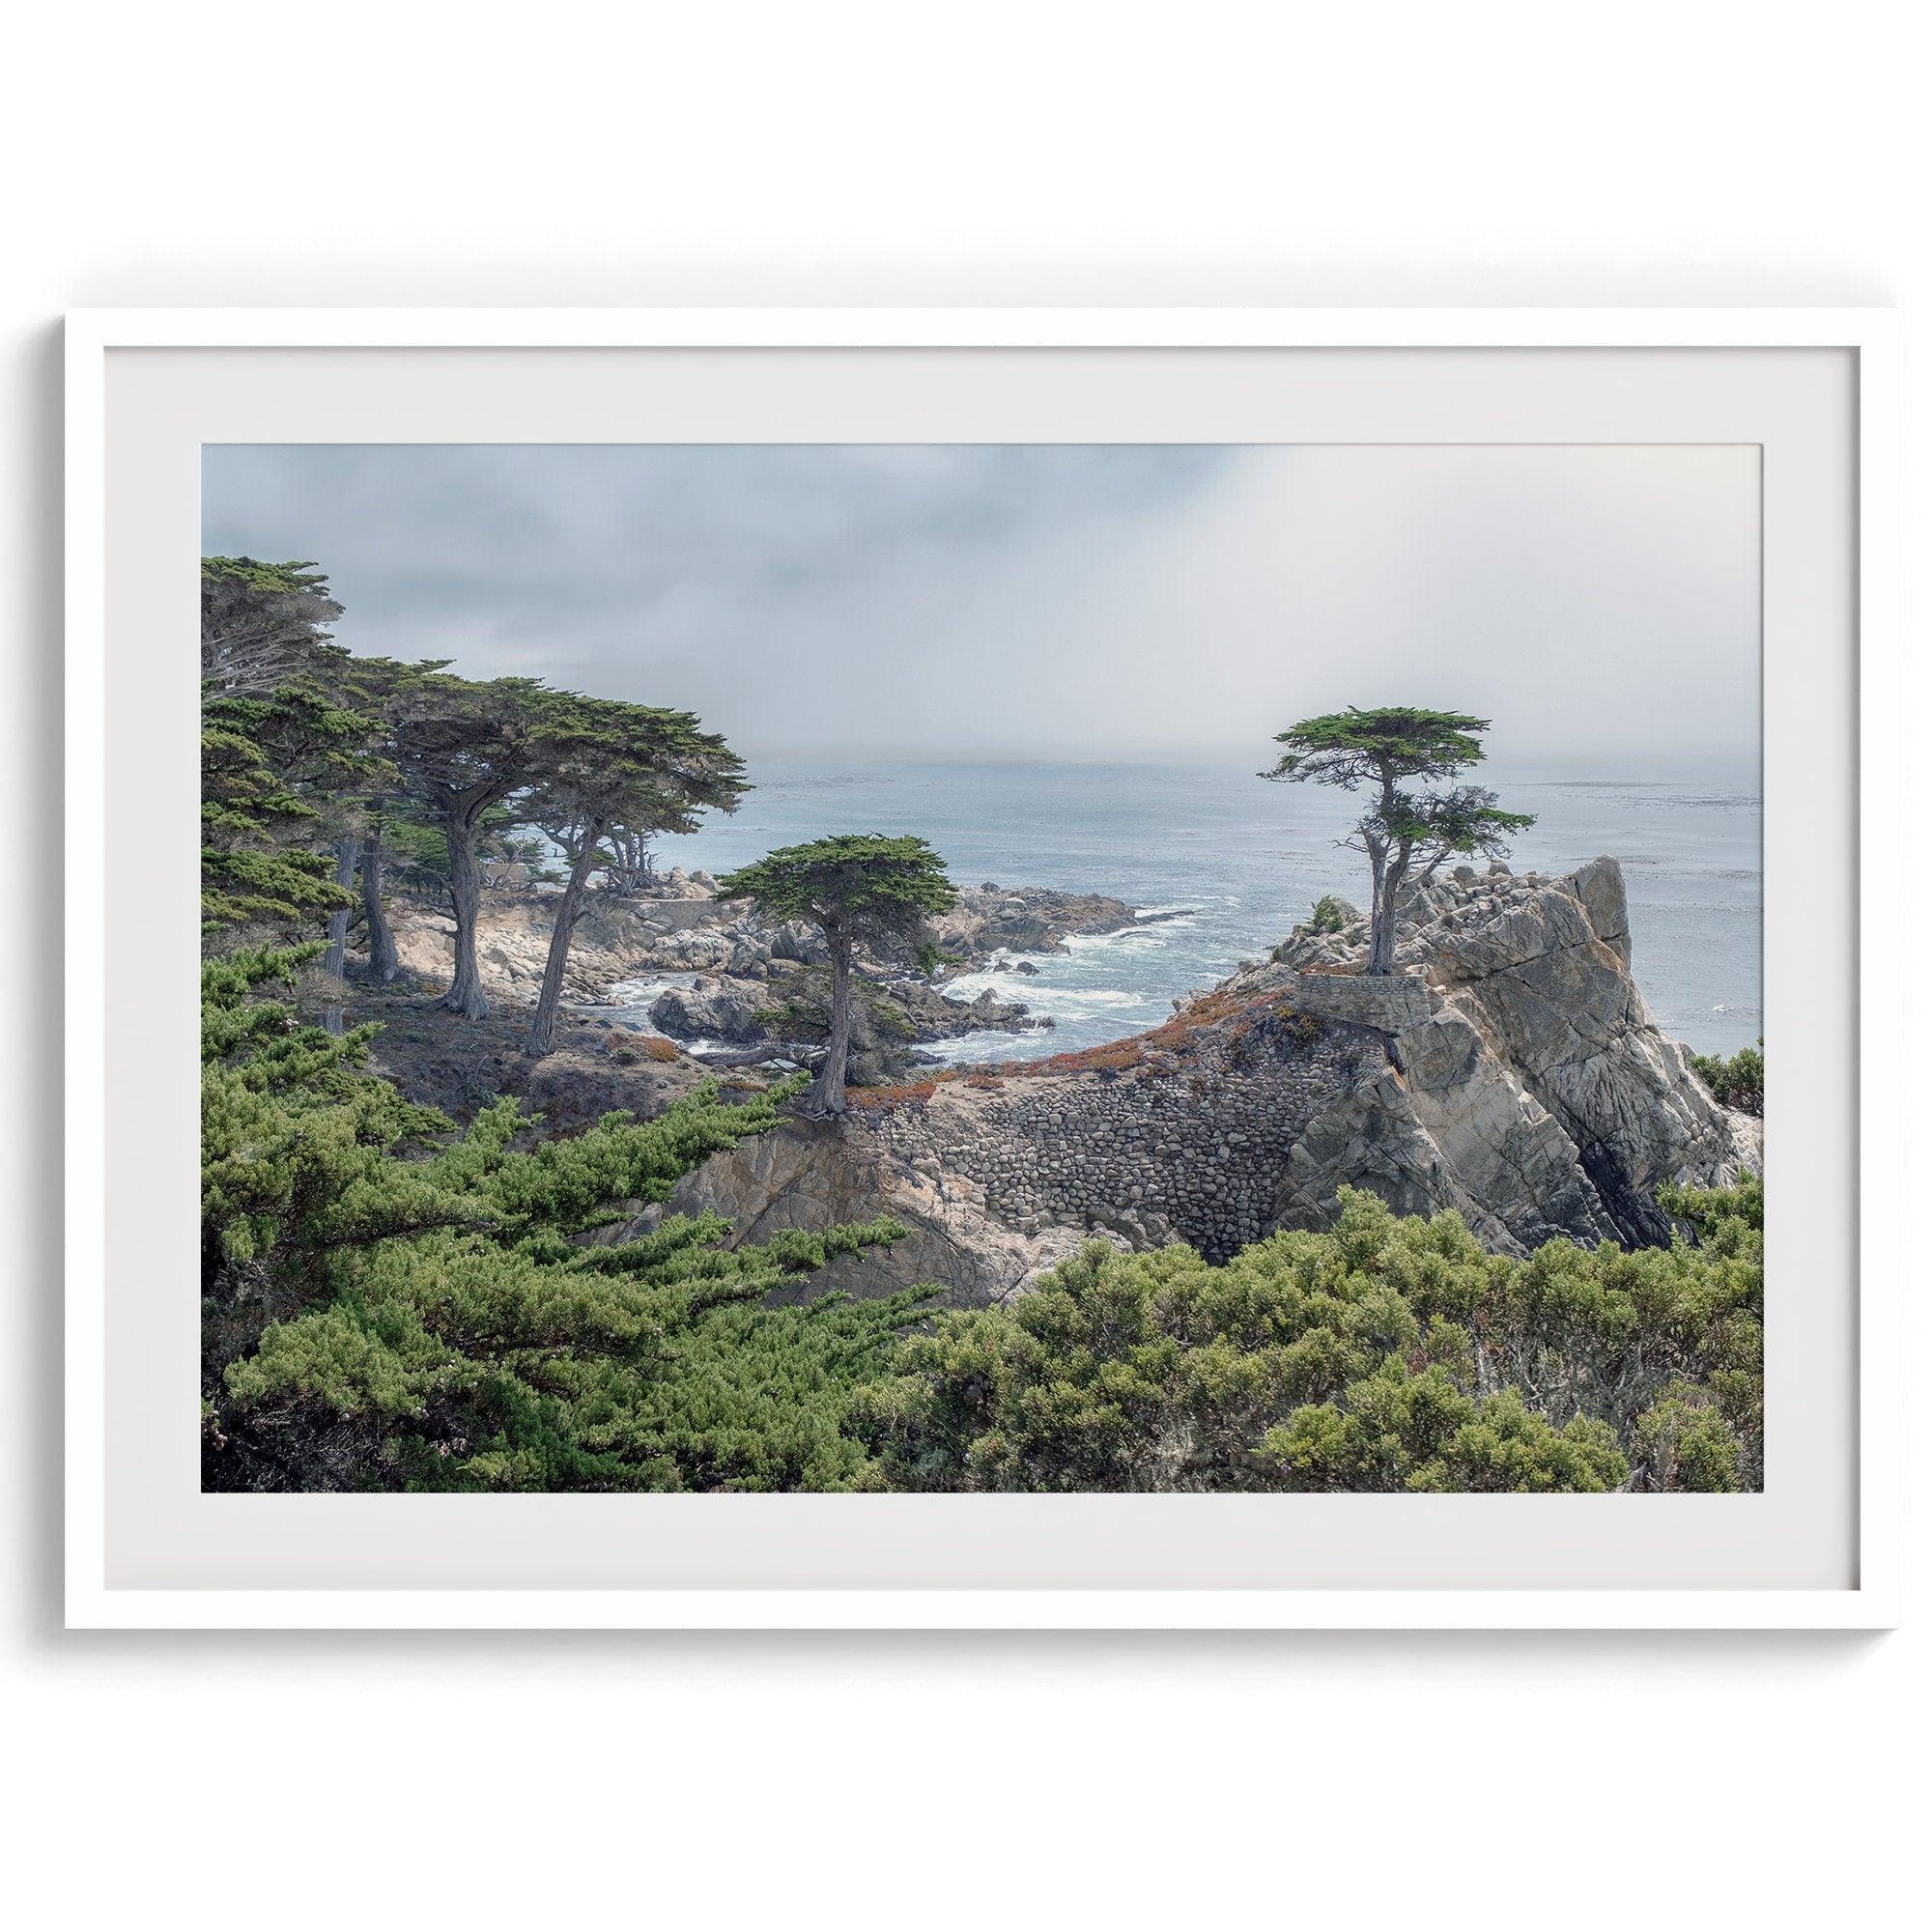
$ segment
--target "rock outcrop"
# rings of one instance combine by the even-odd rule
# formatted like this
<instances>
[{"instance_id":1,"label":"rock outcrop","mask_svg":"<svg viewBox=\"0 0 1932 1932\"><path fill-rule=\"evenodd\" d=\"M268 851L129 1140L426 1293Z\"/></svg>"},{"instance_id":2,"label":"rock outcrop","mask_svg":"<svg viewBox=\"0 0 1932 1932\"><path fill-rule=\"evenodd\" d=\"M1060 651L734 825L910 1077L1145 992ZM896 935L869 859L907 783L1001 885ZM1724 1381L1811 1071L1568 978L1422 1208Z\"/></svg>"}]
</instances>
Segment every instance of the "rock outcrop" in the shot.
<instances>
[{"instance_id":1,"label":"rock outcrop","mask_svg":"<svg viewBox=\"0 0 1932 1932\"><path fill-rule=\"evenodd\" d=\"M935 938L944 952L971 965L981 964L998 953L1063 952L1070 936L1106 934L1130 927L1140 922L1135 907L1102 895L1081 895L1033 887L1007 888L990 882L961 890L953 907L933 921Z\"/></svg>"},{"instance_id":2,"label":"rock outcrop","mask_svg":"<svg viewBox=\"0 0 1932 1932\"><path fill-rule=\"evenodd\" d=\"M1647 1243L1668 1239L1671 1223L1654 1198L1662 1183L1719 1185L1761 1165L1761 1124L1720 1106L1691 1071L1687 1049L1660 1032L1631 974L1632 939L1621 867L1608 858L1558 878L1463 867L1411 895L1396 955L1404 978L1425 989L1432 1009L1422 1023L1388 1023L1391 1064L1407 1104L1383 1096L1365 1124L1380 1134L1395 1117L1412 1116L1452 1175L1476 1179L1475 1198L1502 1206L1500 1217L1521 1240L1538 1238L1536 1221L1522 1204L1540 1196L1555 1205L1548 1231ZM1308 987L1307 965L1356 964L1366 948L1366 928L1358 923L1336 935L1294 937L1253 979ZM1324 1187L1348 1170L1356 1150L1305 1150L1302 1177L1284 1211L1318 1216ZM1567 1154L1587 1184L1553 1186L1555 1162ZM1342 990L1348 976L1319 975ZM1379 982L1360 981L1366 998Z\"/></svg>"},{"instance_id":3,"label":"rock outcrop","mask_svg":"<svg viewBox=\"0 0 1932 1932\"><path fill-rule=\"evenodd\" d=\"M893 1211L922 1232L904 1255L870 1278L895 1285L923 1264L955 1300L991 1299L1029 1278L1037 1243L1098 1233L1139 1247L1180 1237L1216 1260L1275 1228L1325 1225L1342 1185L1368 1187L1405 1213L1457 1208L1487 1245L1518 1255L1553 1236L1638 1244L1668 1239L1672 1224L1656 1197L1662 1184L1724 1185L1762 1163L1759 1122L1720 1107L1692 1073L1685 1048L1661 1034L1630 974L1631 937L1620 868L1602 859L1561 878L1463 869L1410 895L1393 978L1365 977L1366 927L1297 931L1267 963L1245 968L1151 1033L1024 1067L964 1070L911 1088L858 1094L848 1122L786 1142L782 1176L765 1144L717 1156L686 1183L691 1203L797 1215L784 1225L828 1226L834 1193L846 1212Z\"/></svg>"},{"instance_id":4,"label":"rock outcrop","mask_svg":"<svg viewBox=\"0 0 1932 1932\"><path fill-rule=\"evenodd\" d=\"M543 979L556 906L554 894L504 889L484 894L478 931L478 966L486 990L495 999L532 1002ZM650 971L658 942L628 902L591 899L575 932L565 981L565 997L572 1001L597 1000L613 981ZM445 909L403 900L390 905L391 925L404 972L423 980L447 980L454 957L454 919Z\"/></svg>"},{"instance_id":5,"label":"rock outcrop","mask_svg":"<svg viewBox=\"0 0 1932 1932\"><path fill-rule=\"evenodd\" d=\"M688 988L671 987L660 994L649 1009L650 1019L666 1036L681 1040L715 1039L737 1043L753 1043L768 1038L763 1015L770 1002L765 990L724 978L700 979Z\"/></svg>"}]
</instances>

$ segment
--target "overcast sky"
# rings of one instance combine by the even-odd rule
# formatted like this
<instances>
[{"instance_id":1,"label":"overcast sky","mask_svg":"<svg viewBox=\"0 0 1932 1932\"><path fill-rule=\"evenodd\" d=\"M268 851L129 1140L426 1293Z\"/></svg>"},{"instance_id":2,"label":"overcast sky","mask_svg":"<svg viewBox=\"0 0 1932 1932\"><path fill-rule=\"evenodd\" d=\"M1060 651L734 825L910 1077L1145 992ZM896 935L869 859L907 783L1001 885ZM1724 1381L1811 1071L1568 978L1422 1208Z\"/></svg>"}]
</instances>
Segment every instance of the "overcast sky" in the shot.
<instances>
[{"instance_id":1,"label":"overcast sky","mask_svg":"<svg viewBox=\"0 0 1932 1932\"><path fill-rule=\"evenodd\" d=\"M1492 754L1501 763L1669 764L1754 756L1758 726L1758 452L1747 447L211 445L204 455L204 552L318 562L346 609L338 640L367 654L450 658L464 674L527 673L592 693L693 709L747 754L1109 758L1263 756L1270 734L1300 717L1347 704L1416 703L1492 717Z\"/></svg>"}]
</instances>

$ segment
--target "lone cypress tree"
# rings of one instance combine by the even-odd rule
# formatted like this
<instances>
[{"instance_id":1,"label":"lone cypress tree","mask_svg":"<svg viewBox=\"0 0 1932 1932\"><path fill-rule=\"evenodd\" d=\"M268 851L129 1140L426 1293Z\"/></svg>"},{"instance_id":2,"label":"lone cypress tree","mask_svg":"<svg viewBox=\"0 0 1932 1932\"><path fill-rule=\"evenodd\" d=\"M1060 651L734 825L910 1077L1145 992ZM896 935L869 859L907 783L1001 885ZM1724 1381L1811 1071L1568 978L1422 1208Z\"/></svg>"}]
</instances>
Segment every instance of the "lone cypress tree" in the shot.
<instances>
[{"instance_id":1,"label":"lone cypress tree","mask_svg":"<svg viewBox=\"0 0 1932 1932\"><path fill-rule=\"evenodd\" d=\"M1393 971L1398 899L1406 883L1425 881L1452 853L1498 856L1507 849L1506 836L1533 825L1534 816L1498 810L1496 792L1468 784L1417 793L1403 789L1406 781L1446 779L1484 760L1479 735L1490 728L1490 721L1466 715L1396 707L1363 711L1351 706L1344 712L1307 719L1277 735L1275 742L1287 748L1275 768L1260 775L1273 781L1309 781L1348 788L1374 787L1374 801L1343 844L1365 853L1370 862L1373 889L1370 974L1386 975Z\"/></svg>"},{"instance_id":2,"label":"lone cypress tree","mask_svg":"<svg viewBox=\"0 0 1932 1932\"><path fill-rule=\"evenodd\" d=\"M838 836L775 851L719 881L721 898L751 897L765 914L779 921L804 920L817 926L826 939L832 969L832 1000L828 1049L804 1109L818 1118L842 1114L851 1019L851 976L856 946L863 944L893 953L911 954L922 941L927 915L948 909L957 896L938 855L920 838L870 834Z\"/></svg>"},{"instance_id":3,"label":"lone cypress tree","mask_svg":"<svg viewBox=\"0 0 1932 1932\"><path fill-rule=\"evenodd\" d=\"M607 835L619 826L635 834L693 831L705 808L732 811L746 789L742 762L719 735L703 732L692 713L547 692L539 705L542 723L531 749L533 765L542 771L535 791L520 808L525 819L545 829L565 849L570 866L555 916L542 984L526 1046L533 1058L549 1052L574 929L582 914L588 878L598 860Z\"/></svg>"}]
</instances>

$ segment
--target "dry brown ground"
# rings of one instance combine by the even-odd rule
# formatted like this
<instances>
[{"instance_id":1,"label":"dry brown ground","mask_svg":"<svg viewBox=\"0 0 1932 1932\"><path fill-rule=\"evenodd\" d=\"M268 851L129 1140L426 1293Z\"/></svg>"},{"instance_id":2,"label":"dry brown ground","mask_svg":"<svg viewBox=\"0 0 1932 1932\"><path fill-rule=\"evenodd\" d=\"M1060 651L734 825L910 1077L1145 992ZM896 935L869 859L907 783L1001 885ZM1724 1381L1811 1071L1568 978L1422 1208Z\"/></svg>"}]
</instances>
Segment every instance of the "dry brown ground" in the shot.
<instances>
[{"instance_id":1,"label":"dry brown ground","mask_svg":"<svg viewBox=\"0 0 1932 1932\"><path fill-rule=\"evenodd\" d=\"M708 1077L755 1089L763 1084L756 1074L710 1074L698 1062L666 1042L646 1043L627 1029L564 1013L557 1019L554 1050L541 1061L531 1061L523 1048L530 1011L528 1006L502 1000L480 1021L469 1021L438 1005L440 986L415 981L384 988L355 985L344 1015L350 1025L378 1021L383 1029L371 1047L371 1065L413 1101L439 1108L463 1122L498 1094L514 1095L530 1111L543 1113L546 1133L577 1132L610 1111L623 1110L649 1119ZM668 1050L675 1056L667 1062L650 1056Z\"/></svg>"}]
</instances>

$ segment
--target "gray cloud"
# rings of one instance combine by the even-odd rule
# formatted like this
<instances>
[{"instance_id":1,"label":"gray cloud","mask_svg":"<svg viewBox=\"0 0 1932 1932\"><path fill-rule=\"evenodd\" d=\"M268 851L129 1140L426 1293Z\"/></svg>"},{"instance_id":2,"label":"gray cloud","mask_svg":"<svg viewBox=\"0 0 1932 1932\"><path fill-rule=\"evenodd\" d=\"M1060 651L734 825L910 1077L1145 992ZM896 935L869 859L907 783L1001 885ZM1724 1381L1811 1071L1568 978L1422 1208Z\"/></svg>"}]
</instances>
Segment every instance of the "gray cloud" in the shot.
<instances>
[{"instance_id":1,"label":"gray cloud","mask_svg":"<svg viewBox=\"0 0 1932 1932\"><path fill-rule=\"evenodd\" d=\"M918 758L1252 756L1285 722L1346 703L1438 703L1492 716L1497 757L1662 763L1755 753L1758 669L1757 452L1732 447L660 446L232 445L204 452L204 550L317 560L346 607L341 641L374 654L448 657L469 675L526 672L605 694L692 707L750 753L834 753Z\"/></svg>"}]
</instances>

